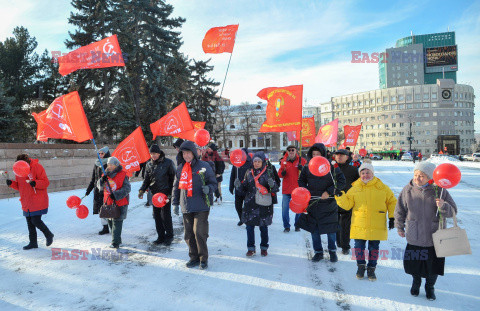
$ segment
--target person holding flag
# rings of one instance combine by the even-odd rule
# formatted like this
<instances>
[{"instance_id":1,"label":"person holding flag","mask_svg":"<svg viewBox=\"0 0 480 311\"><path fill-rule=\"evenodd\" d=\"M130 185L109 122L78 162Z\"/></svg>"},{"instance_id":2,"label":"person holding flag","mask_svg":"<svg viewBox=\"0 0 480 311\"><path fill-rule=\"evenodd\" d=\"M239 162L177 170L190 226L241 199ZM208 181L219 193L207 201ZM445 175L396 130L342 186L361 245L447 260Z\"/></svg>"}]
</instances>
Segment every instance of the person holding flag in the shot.
<instances>
[{"instance_id":1,"label":"person holding flag","mask_svg":"<svg viewBox=\"0 0 480 311\"><path fill-rule=\"evenodd\" d=\"M189 249L189 254L190 260L185 264L189 269L198 266L202 269L208 268L208 249L207 245L208 231L208 217L214 192L217 186L217 182L213 171L209 164L199 159L196 145L190 141L186 141L179 147L185 161L177 167L172 195L173 205L182 207L185 234L184 237Z\"/></svg>"},{"instance_id":2,"label":"person holding flag","mask_svg":"<svg viewBox=\"0 0 480 311\"><path fill-rule=\"evenodd\" d=\"M298 187L298 177L303 167L306 163L306 159L300 157L297 152L297 148L293 145L287 146L287 151L283 158L280 161L279 177L283 179L282 188L282 215L284 230L286 233L290 231L290 226L289 205L291 198L291 194L294 189ZM300 214L296 214L294 226L295 226L295 231L300 231L300 228L296 227L296 223Z\"/></svg>"},{"instance_id":3,"label":"person holding flag","mask_svg":"<svg viewBox=\"0 0 480 311\"><path fill-rule=\"evenodd\" d=\"M43 166L39 164L38 159L30 159L27 154L21 154L17 156L16 161L24 161L29 164L30 170L29 175L24 177L16 176L15 180L6 179L6 185L20 192L20 201L22 206L23 214L26 218L29 234L29 244L23 247L24 250L38 248L37 235L36 229L38 228L45 236L46 240L46 247L50 246L53 242L54 235L41 219L42 215L47 214L48 211L49 201L47 190L50 183Z\"/></svg>"},{"instance_id":4,"label":"person holding flag","mask_svg":"<svg viewBox=\"0 0 480 311\"><path fill-rule=\"evenodd\" d=\"M164 152L160 149L158 145L154 144L149 148L151 159L146 163L145 177L138 194L139 199L143 199L144 192L148 190L152 196L158 193L162 193L168 196L171 196L175 175L175 169L173 161L167 158L166 157ZM158 237L153 243L157 245L163 244L167 246L171 245L173 238L173 229L171 211L171 199L161 208L153 207L153 215L155 220L155 224Z\"/></svg>"},{"instance_id":5,"label":"person holding flag","mask_svg":"<svg viewBox=\"0 0 480 311\"><path fill-rule=\"evenodd\" d=\"M85 196L88 196L94 190L93 203L93 214L99 214L100 209L103 203L103 197L97 187L95 186L103 174L102 165L105 170L107 166L107 161L110 156L110 152L108 146L106 146L98 150L100 151L98 153L100 160L96 159L94 166L92 175L91 180L86 190ZM105 218L101 218L101 224L103 225L103 229L99 233L99 235L109 234L108 222Z\"/></svg>"}]
</instances>

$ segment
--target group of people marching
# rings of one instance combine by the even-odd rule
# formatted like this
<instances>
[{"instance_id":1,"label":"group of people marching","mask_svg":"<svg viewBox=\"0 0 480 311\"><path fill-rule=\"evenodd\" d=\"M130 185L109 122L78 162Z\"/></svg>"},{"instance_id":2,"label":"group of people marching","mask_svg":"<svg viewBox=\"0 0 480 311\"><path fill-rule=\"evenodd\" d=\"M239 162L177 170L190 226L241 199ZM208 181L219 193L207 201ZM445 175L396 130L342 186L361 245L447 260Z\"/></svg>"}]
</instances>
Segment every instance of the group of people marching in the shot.
<instances>
[{"instance_id":1,"label":"group of people marching","mask_svg":"<svg viewBox=\"0 0 480 311\"><path fill-rule=\"evenodd\" d=\"M289 205L293 190L299 186L308 189L312 197L305 213L295 215L293 225L296 231L305 230L310 232L314 251L313 262L321 261L324 257L321 235L326 235L329 261L338 262L337 245L343 254L348 255L351 249L350 240L354 240L353 253L357 262L356 278L363 279L366 271L369 280L376 280L375 271L380 254L380 241L387 240L388 230L396 228L399 236L406 238L407 242L403 264L405 272L413 276L411 291L412 296L418 296L422 278L426 278L425 291L428 299L435 300L434 286L438 275L444 275L445 258L437 258L433 245L432 234L437 230L439 222L443 222L457 212L457 208L450 194L444 189L442 198L438 196L438 187L431 182L435 165L429 161L416 163L412 180L405 186L397 199L389 187L376 177L373 165L367 160L362 162L348 150L342 149L330 154L322 143L315 143L308 151L306 159L300 156L295 146L289 146L281 160L278 172L262 151L250 156L247 149L243 149L247 157L245 164L231 170L229 190L235 197L235 208L239 218L238 226L245 224L247 235L247 257L256 255L255 227L259 227L261 256L268 256L269 240L268 226L272 224L274 207L278 202L278 194L281 184L282 198L282 219L285 234L291 231ZM213 143L205 150L196 146L193 142L179 139L173 144L177 151L176 164L155 144L150 147L150 159L145 166L144 179L137 196L142 200L146 191L150 199L157 193L162 193L171 198L164 207L152 209L158 236L153 244L170 246L174 238L171 209L178 215L180 206L182 211L185 241L189 249L189 260L185 265L190 268L198 266L202 269L208 268L208 252L207 241L209 234L208 217L212 203L222 201L221 185L225 164ZM114 219L101 219L102 229L99 234L112 233L111 248L120 248L123 221L126 217L129 203L130 181L117 158L111 157L107 146L99 150L99 157L94 166L92 178L85 195L94 191L93 213L98 214L103 205L116 204L121 210L120 216ZM30 175L25 178L17 176L15 181L7 179L7 185L19 191L24 215L27 220L30 242L24 249L38 248L36 227L44 233L47 247L52 244L54 236L40 218L48 212L48 179L42 166L34 159L22 154L16 158L28 162L31 168ZM332 160L330 174L318 177L310 172L308 164L311 159L320 156Z\"/></svg>"}]
</instances>

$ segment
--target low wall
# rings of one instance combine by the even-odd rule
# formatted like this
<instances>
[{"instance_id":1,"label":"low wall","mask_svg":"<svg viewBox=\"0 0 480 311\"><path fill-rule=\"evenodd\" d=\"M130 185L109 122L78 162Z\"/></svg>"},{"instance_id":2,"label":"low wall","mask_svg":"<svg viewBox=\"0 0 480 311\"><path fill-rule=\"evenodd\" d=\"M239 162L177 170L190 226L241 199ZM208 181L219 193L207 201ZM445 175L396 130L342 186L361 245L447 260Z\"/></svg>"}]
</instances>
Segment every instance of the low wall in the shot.
<instances>
[{"instance_id":1,"label":"low wall","mask_svg":"<svg viewBox=\"0 0 480 311\"><path fill-rule=\"evenodd\" d=\"M50 181L49 192L86 188L90 182L96 157L95 150L93 144L18 144L0 143L0 171L8 171L10 179L15 179L12 168L18 154L24 153L28 154L31 158L39 159L40 164L45 168L48 177ZM18 197L18 192L6 186L5 178L0 178L0 199L14 197ZM177 152L171 147L166 147L162 148L168 157L174 159ZM109 146L111 153L115 146Z\"/></svg>"}]
</instances>

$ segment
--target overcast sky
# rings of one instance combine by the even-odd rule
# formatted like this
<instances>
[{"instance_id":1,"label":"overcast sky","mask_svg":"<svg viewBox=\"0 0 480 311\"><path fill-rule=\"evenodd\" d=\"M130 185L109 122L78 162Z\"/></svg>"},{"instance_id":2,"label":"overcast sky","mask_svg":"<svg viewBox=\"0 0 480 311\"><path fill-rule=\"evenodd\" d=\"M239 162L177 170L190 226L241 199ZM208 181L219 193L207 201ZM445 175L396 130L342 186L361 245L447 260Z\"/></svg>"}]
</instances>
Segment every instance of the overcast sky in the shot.
<instances>
[{"instance_id":1,"label":"overcast sky","mask_svg":"<svg viewBox=\"0 0 480 311\"><path fill-rule=\"evenodd\" d=\"M378 64L361 64L351 63L351 51L360 51L368 53L379 52L394 46L397 39L413 34L425 34L452 30L456 32L459 67L457 83L472 84L478 97L480 89L480 1L325 1L279 0L275 1L241 0L230 1L210 0L168 0L175 8L173 16L185 17L186 21L181 30L184 43L181 50L190 57L200 60L211 59L210 64L215 67L212 76L217 82L223 82L230 54L204 54L200 44L206 32L210 27L240 24L223 96L231 99L233 105L246 101L253 103L258 101L256 94L264 87L304 84L304 98L308 105L329 101L330 97L378 89ZM20 25L27 27L31 34L36 37L39 44L39 52L43 50L67 52L63 43L72 27L66 22L72 8L69 1L57 0L0 0L0 41L10 36L14 27ZM477 100L476 132L480 132L480 108Z\"/></svg>"}]
</instances>

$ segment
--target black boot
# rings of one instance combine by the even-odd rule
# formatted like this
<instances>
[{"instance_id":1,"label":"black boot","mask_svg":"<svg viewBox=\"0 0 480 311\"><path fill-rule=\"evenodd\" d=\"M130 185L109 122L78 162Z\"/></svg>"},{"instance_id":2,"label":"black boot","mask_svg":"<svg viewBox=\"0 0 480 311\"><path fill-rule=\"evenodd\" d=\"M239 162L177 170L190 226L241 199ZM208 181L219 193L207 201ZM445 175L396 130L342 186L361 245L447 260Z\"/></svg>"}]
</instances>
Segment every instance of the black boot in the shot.
<instances>
[{"instance_id":1,"label":"black boot","mask_svg":"<svg viewBox=\"0 0 480 311\"><path fill-rule=\"evenodd\" d=\"M417 296L419 295L419 291L421 284L422 281L420 276L414 275L413 278L413 280L410 292L412 296L418 297Z\"/></svg>"},{"instance_id":2,"label":"black boot","mask_svg":"<svg viewBox=\"0 0 480 311\"><path fill-rule=\"evenodd\" d=\"M366 264L357 264L358 268L357 269L356 275L357 279L363 279L365 274L366 266Z\"/></svg>"},{"instance_id":3,"label":"black boot","mask_svg":"<svg viewBox=\"0 0 480 311\"><path fill-rule=\"evenodd\" d=\"M36 243L34 243L30 242L29 244L23 247L23 250L27 250L35 248L38 248L38 244Z\"/></svg>"},{"instance_id":4,"label":"black boot","mask_svg":"<svg viewBox=\"0 0 480 311\"><path fill-rule=\"evenodd\" d=\"M98 232L100 233L97 234L102 235L107 234L109 233L109 229L108 225L104 225L102 230Z\"/></svg>"},{"instance_id":5,"label":"black boot","mask_svg":"<svg viewBox=\"0 0 480 311\"><path fill-rule=\"evenodd\" d=\"M312 262L319 262L319 261L324 259L324 255L323 252L319 252L321 253L314 253L316 254L312 257L311 261L312 259Z\"/></svg>"},{"instance_id":6,"label":"black boot","mask_svg":"<svg viewBox=\"0 0 480 311\"><path fill-rule=\"evenodd\" d=\"M427 299L432 301L436 299L436 297L434 291L434 286L436 282L438 275L433 275L426 278L425 290Z\"/></svg>"},{"instance_id":7,"label":"black boot","mask_svg":"<svg viewBox=\"0 0 480 311\"><path fill-rule=\"evenodd\" d=\"M367 275L369 280L372 281L376 281L377 279L375 273L375 267L367 267Z\"/></svg>"},{"instance_id":8,"label":"black boot","mask_svg":"<svg viewBox=\"0 0 480 311\"><path fill-rule=\"evenodd\" d=\"M46 238L46 245L47 247L51 245L53 242L53 240L54 234L49 231L48 232L45 236Z\"/></svg>"}]
</instances>

